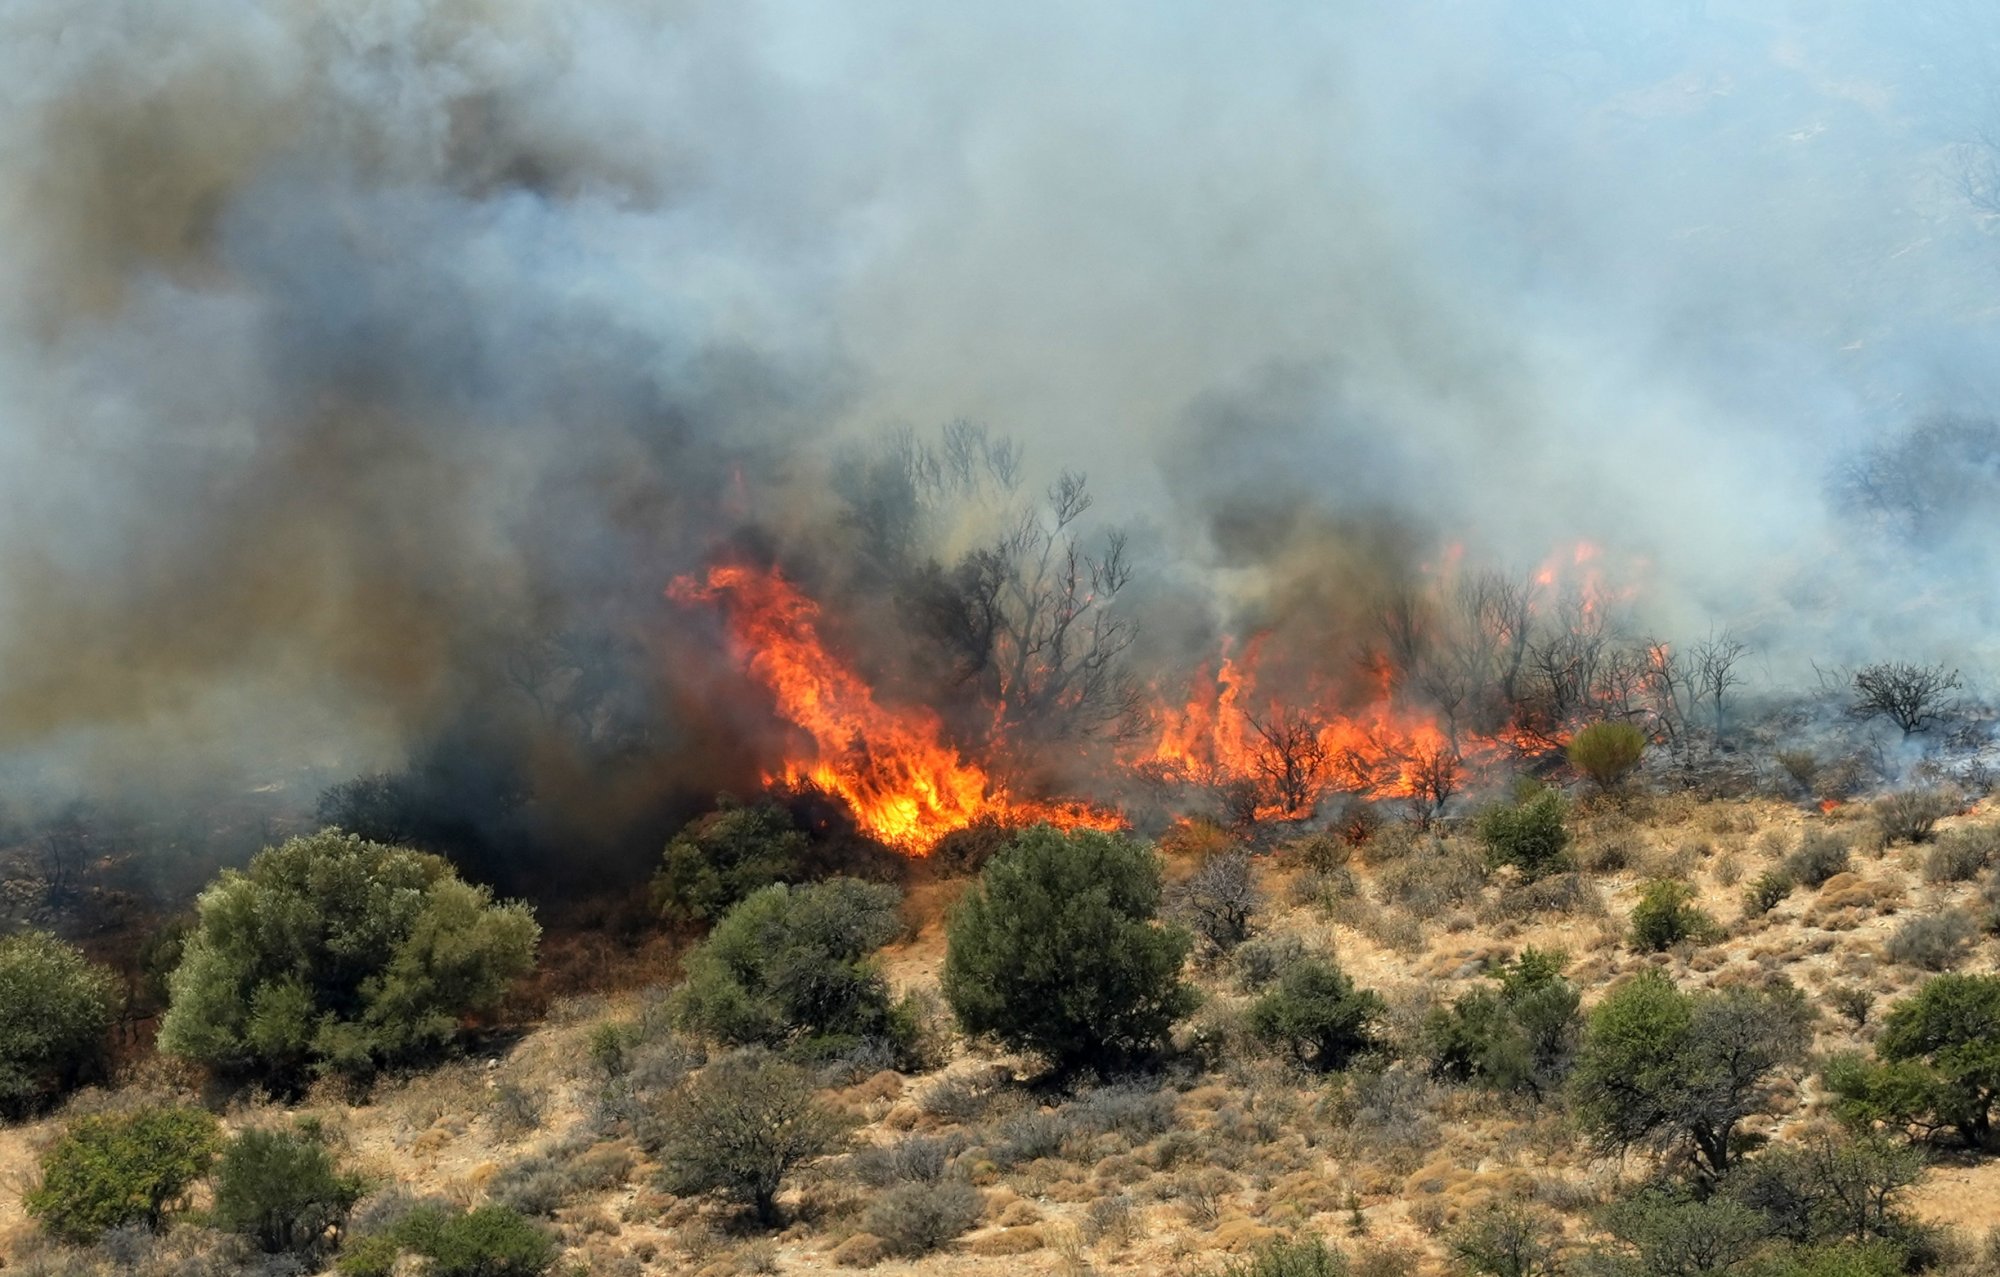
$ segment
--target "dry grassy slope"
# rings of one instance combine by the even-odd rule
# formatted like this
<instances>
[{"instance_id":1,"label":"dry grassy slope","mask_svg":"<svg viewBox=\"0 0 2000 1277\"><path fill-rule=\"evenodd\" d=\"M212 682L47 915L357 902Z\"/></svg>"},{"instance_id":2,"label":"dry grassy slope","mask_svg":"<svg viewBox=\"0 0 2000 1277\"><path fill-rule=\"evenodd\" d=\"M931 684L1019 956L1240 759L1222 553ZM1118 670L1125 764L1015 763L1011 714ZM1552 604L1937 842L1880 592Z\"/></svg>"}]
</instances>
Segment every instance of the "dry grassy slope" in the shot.
<instances>
[{"instance_id":1,"label":"dry grassy slope","mask_svg":"<svg viewBox=\"0 0 2000 1277\"><path fill-rule=\"evenodd\" d=\"M1132 1141L1101 1135L1092 1147L1002 1172L981 1167L985 1222L946 1254L876 1266L882 1274L1147 1273L1195 1271L1282 1232L1314 1228L1373 1258L1366 1271L1442 1270L1438 1230L1493 1193L1531 1194L1582 1228L1589 1205L1643 1166L1594 1160L1555 1116L1472 1092L1432 1090L1418 1080L1350 1122L1319 1103L1331 1090L1249 1057L1185 1082L1174 1101L1181 1134ZM1275 859L1259 862L1268 904L1260 929L1332 950L1358 980L1385 994L1400 1028L1477 982L1484 964L1529 944L1567 949L1590 1001L1618 977L1657 964L1685 983L1719 985L1782 972L1818 998L1834 985L1865 985L1886 1005L1925 976L1887 961L1882 946L1901 919L1967 901L1975 886L1924 884L1921 847L1858 854L1850 874L1790 897L1763 920L1741 918L1742 886L1793 848L1808 825L1849 825L1849 812L1804 813L1777 803L1652 799L1579 817L1581 855L1623 865L1595 875L1603 908L1509 921L1494 908L1499 886L1421 920L1420 935L1379 902L1395 866L1356 864L1363 897L1329 912L1316 903L1292 903L1294 872ZM552 1146L586 1123L591 1089L581 1064L594 1025L635 1015L643 994L567 1001L504 1058L472 1060L384 1090L360 1107L329 1096L304 1106L340 1135L355 1163L380 1180L470 1201L504 1164ZM871 1194L831 1174L803 1177L793 1202L811 1219L772 1239L729 1238L696 1203L677 1202L649 1189L643 1163L623 1188L563 1208L557 1222L575 1257L600 1274L833 1270L863 1244L850 1241ZM1717 943L1664 955L1637 955L1623 941L1625 919L1645 878L1664 871L1688 877L1727 934ZM918 1101L937 1081L884 1074L828 1096L861 1119L860 1140L878 1143L954 1126ZM1913 1196L1924 1216L1978 1230L2000 1226L2000 1162L1940 1165ZM912 937L884 955L889 978L901 988L934 981L943 946L939 920L954 890L947 884L912 895ZM0 1131L0 1245L17 1254L26 1236L18 1195L33 1149L56 1129L54 1121ZM1246 1002L1225 971L1202 974L1211 1001L1197 1022L1226 1035L1231 1010ZM542 1097L539 1129L508 1129L495 1097L511 1086ZM1092 1226L1089 1204L1124 1192L1133 1203L1129 1231ZM1867 1033L1830 1014L1819 1025L1819 1050L1865 1045ZM1809 1081L1765 1128L1776 1137L1812 1117ZM977 1075L995 1062L961 1047L946 1075ZM1997 942L1983 937L1962 970L1993 970ZM230 1122L266 1121L275 1114L238 1108ZM1949 824L1995 819L1978 811Z\"/></svg>"}]
</instances>

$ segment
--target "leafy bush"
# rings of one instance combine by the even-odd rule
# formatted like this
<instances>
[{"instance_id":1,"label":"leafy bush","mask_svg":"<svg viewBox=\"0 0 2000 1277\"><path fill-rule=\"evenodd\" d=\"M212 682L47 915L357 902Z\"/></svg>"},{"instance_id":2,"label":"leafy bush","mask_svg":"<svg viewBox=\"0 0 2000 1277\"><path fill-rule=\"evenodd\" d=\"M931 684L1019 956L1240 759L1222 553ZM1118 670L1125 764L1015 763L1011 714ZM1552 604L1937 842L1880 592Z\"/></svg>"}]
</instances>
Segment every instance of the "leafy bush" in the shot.
<instances>
[{"instance_id":1,"label":"leafy bush","mask_svg":"<svg viewBox=\"0 0 2000 1277\"><path fill-rule=\"evenodd\" d=\"M1226 954L1249 938L1252 920L1261 902L1254 882L1250 853L1238 848L1208 856L1189 878L1176 886L1172 893L1173 912L1216 952Z\"/></svg>"},{"instance_id":2,"label":"leafy bush","mask_svg":"<svg viewBox=\"0 0 2000 1277\"><path fill-rule=\"evenodd\" d=\"M172 1003L158 1038L163 1051L222 1066L260 1070L276 1079L294 1081L307 1069L364 1074L383 1065L430 1059L455 1040L465 1015L495 1008L510 981L532 968L539 929L523 904L494 905L487 889L464 883L439 856L371 843L330 829L257 854L246 872L227 871L199 897L197 926L171 979Z\"/></svg>"},{"instance_id":3,"label":"leafy bush","mask_svg":"<svg viewBox=\"0 0 2000 1277\"><path fill-rule=\"evenodd\" d=\"M1926 787L1898 791L1884 796L1870 805L1872 815L1890 844L1901 842L1918 843L1930 841L1938 821L1957 812L1962 804L1958 796L1939 789Z\"/></svg>"},{"instance_id":4,"label":"leafy bush","mask_svg":"<svg viewBox=\"0 0 2000 1277\"><path fill-rule=\"evenodd\" d=\"M1744 911L1747 916L1761 917L1767 914L1792 893L1797 884L1790 874L1780 869L1767 871L1753 881L1744 896Z\"/></svg>"},{"instance_id":5,"label":"leafy bush","mask_svg":"<svg viewBox=\"0 0 2000 1277\"><path fill-rule=\"evenodd\" d=\"M945 996L967 1033L990 1035L1012 1049L1039 1053L1060 1071L1124 1065L1160 1047L1173 1023L1192 1010L1197 999L1180 974L1192 942L1186 932L1156 922L1162 892L1160 862L1152 852L1129 839L1086 829L1067 834L1040 825L1023 833L989 865L949 918L942 985Z\"/></svg>"},{"instance_id":6,"label":"leafy bush","mask_svg":"<svg viewBox=\"0 0 2000 1277\"><path fill-rule=\"evenodd\" d=\"M660 1114L652 1151L662 1166L662 1186L678 1194L718 1193L749 1205L761 1225L777 1223L776 1197L786 1176L797 1166L837 1150L845 1137L847 1122L816 1101L806 1072L754 1049L724 1057L708 1066L667 1099Z\"/></svg>"},{"instance_id":7,"label":"leafy bush","mask_svg":"<svg viewBox=\"0 0 2000 1277\"><path fill-rule=\"evenodd\" d=\"M24 1197L25 1210L53 1235L72 1241L89 1242L108 1229L139 1223L157 1232L168 1213L207 1172L220 1142L216 1119L205 1111L189 1107L161 1107L79 1118L41 1157L41 1183Z\"/></svg>"},{"instance_id":8,"label":"leafy bush","mask_svg":"<svg viewBox=\"0 0 2000 1277\"><path fill-rule=\"evenodd\" d=\"M1253 1004L1248 1015L1251 1031L1264 1043L1283 1050L1299 1063L1322 1072L1342 1069L1357 1055L1376 1045L1375 1027L1387 1007L1374 991L1357 989L1350 978L1331 960L1307 958L1289 968L1274 987Z\"/></svg>"},{"instance_id":9,"label":"leafy bush","mask_svg":"<svg viewBox=\"0 0 2000 1277\"><path fill-rule=\"evenodd\" d=\"M1489 863L1495 866L1514 865L1527 879L1535 879L1567 867L1570 836L1565 824L1566 806L1559 791L1543 789L1517 802L1488 811L1478 825L1478 835L1486 850Z\"/></svg>"},{"instance_id":10,"label":"leafy bush","mask_svg":"<svg viewBox=\"0 0 2000 1277\"><path fill-rule=\"evenodd\" d=\"M746 806L724 795L717 810L690 823L666 846L662 867L654 881L655 900L669 921L692 923L711 922L754 893L776 883L797 878L809 844L787 813L773 804Z\"/></svg>"},{"instance_id":11,"label":"leafy bush","mask_svg":"<svg viewBox=\"0 0 2000 1277\"><path fill-rule=\"evenodd\" d=\"M1227 1263L1213 1272L1214 1277L1349 1277L1351 1266L1346 1256L1317 1237L1275 1241L1248 1258Z\"/></svg>"},{"instance_id":12,"label":"leafy bush","mask_svg":"<svg viewBox=\"0 0 2000 1277\"><path fill-rule=\"evenodd\" d=\"M1877 1239L1901 1244L1912 1239L1915 1225L1898 1210L1898 1195L1923 1177L1926 1158L1908 1144L1871 1133L1852 1136L1818 1127L1799 1139L1778 1144L1740 1166L1724 1184L1728 1199L1761 1213L1766 1232L1797 1245L1833 1243L1859 1246Z\"/></svg>"},{"instance_id":13,"label":"leafy bush","mask_svg":"<svg viewBox=\"0 0 2000 1277\"><path fill-rule=\"evenodd\" d=\"M1991 1131L1991 1110L2000 1092L2000 976L1946 974L1933 977L1912 996L1890 1007L1875 1045L1878 1062L1871 1064L1853 1054L1834 1058L1826 1068L1826 1081L1844 1117L1861 1123L1884 1122L1925 1132L1956 1131L1969 1147L1985 1143Z\"/></svg>"},{"instance_id":14,"label":"leafy bush","mask_svg":"<svg viewBox=\"0 0 2000 1277\"><path fill-rule=\"evenodd\" d=\"M1939 836L1927 855L1922 869L1925 882L1936 884L1970 881L1992 864L2000 853L2000 826L1982 825L1951 830Z\"/></svg>"},{"instance_id":15,"label":"leafy bush","mask_svg":"<svg viewBox=\"0 0 2000 1277\"><path fill-rule=\"evenodd\" d=\"M1565 753L1571 766L1594 782L1600 791L1608 791L1619 785L1641 762L1647 743L1645 734L1631 723L1620 721L1602 721L1585 727L1574 735Z\"/></svg>"},{"instance_id":16,"label":"leafy bush","mask_svg":"<svg viewBox=\"0 0 2000 1277\"><path fill-rule=\"evenodd\" d=\"M898 932L900 893L893 887L844 878L808 886L775 885L763 888L731 909L686 960L686 980L669 1001L670 1016L678 1028L731 1045L801 1046L811 1054L889 1033L890 1007L886 983L864 959Z\"/></svg>"},{"instance_id":17,"label":"leafy bush","mask_svg":"<svg viewBox=\"0 0 2000 1277\"><path fill-rule=\"evenodd\" d=\"M1949 970L1964 960L1977 929L1971 918L1959 911L1948 911L1934 915L1913 917L1904 921L1891 936L1886 947L1887 955L1892 961L1934 972Z\"/></svg>"},{"instance_id":18,"label":"leafy bush","mask_svg":"<svg viewBox=\"0 0 2000 1277\"><path fill-rule=\"evenodd\" d=\"M1687 884L1668 879L1657 879L1646 886L1631 915L1631 936L1633 947L1650 952L1663 951L1685 940L1703 940L1717 933L1713 919L1693 903L1695 892Z\"/></svg>"},{"instance_id":19,"label":"leafy bush","mask_svg":"<svg viewBox=\"0 0 2000 1277\"><path fill-rule=\"evenodd\" d=\"M1685 1277L1692 1272L1724 1272L1751 1260L1764 1246L1770 1230L1762 1212L1727 1194L1700 1195L1675 1187L1650 1187L1609 1205L1598 1220L1618 1244L1598 1250L1598 1256L1615 1260L1605 1268L1611 1273L1630 1272L1636 1277Z\"/></svg>"},{"instance_id":20,"label":"leafy bush","mask_svg":"<svg viewBox=\"0 0 2000 1277\"><path fill-rule=\"evenodd\" d=\"M313 1249L327 1232L341 1223L363 1191L359 1177L339 1172L329 1151L315 1132L295 1133L250 1128L226 1145L216 1170L213 1222L217 1228L250 1237L267 1253L304 1252Z\"/></svg>"},{"instance_id":21,"label":"leafy bush","mask_svg":"<svg viewBox=\"0 0 2000 1277\"><path fill-rule=\"evenodd\" d=\"M1560 1084L1573 1058L1579 1029L1580 991L1561 974L1568 955L1528 948L1517 960L1496 970L1497 988L1467 993L1448 1009L1435 1010L1425 1023L1421 1037L1433 1078L1477 1082L1496 1090L1541 1094Z\"/></svg>"},{"instance_id":22,"label":"leafy bush","mask_svg":"<svg viewBox=\"0 0 2000 1277\"><path fill-rule=\"evenodd\" d=\"M1846 871L1851 863L1852 847L1843 837L1826 831L1814 830L1805 835L1799 848L1785 858L1781 867L1783 873L1797 884L1816 889L1835 876Z\"/></svg>"},{"instance_id":23,"label":"leafy bush","mask_svg":"<svg viewBox=\"0 0 2000 1277\"><path fill-rule=\"evenodd\" d=\"M491 1205L460 1213L440 1205L424 1205L409 1212L387 1230L361 1237L349 1246L336 1267L348 1277L387 1277L397 1269L398 1257L406 1252L429 1260L423 1271L427 1277L537 1277L552 1267L558 1250L555 1240L541 1228L505 1206Z\"/></svg>"},{"instance_id":24,"label":"leafy bush","mask_svg":"<svg viewBox=\"0 0 2000 1277\"><path fill-rule=\"evenodd\" d=\"M1720 1176L1733 1164L1738 1123L1767 1104L1770 1074L1802 1059L1810 1040L1811 1013L1801 993L1787 984L1759 991L1740 987L1719 991L1683 992L1663 975L1649 970L1615 987L1589 1015L1569 1089L1575 1113L1602 1150L1616 1152L1637 1145L1686 1150L1706 1174Z\"/></svg>"},{"instance_id":25,"label":"leafy bush","mask_svg":"<svg viewBox=\"0 0 2000 1277\"><path fill-rule=\"evenodd\" d=\"M907 1182L894 1186L877 1198L864 1215L863 1231L882 1239L891 1254L913 1257L934 1252L978 1224L984 1208L980 1193L969 1182L955 1177Z\"/></svg>"},{"instance_id":26,"label":"leafy bush","mask_svg":"<svg viewBox=\"0 0 2000 1277\"><path fill-rule=\"evenodd\" d=\"M1467 1270L1489 1277L1550 1277L1559 1271L1559 1229L1548 1216L1517 1203L1492 1202L1446 1238L1449 1251Z\"/></svg>"},{"instance_id":27,"label":"leafy bush","mask_svg":"<svg viewBox=\"0 0 2000 1277\"><path fill-rule=\"evenodd\" d=\"M105 1035L111 1023L115 1005L115 982L111 972L88 962L80 951L45 932L29 931L0 938L0 1115L20 1116L34 1106L77 1085L101 1062Z\"/></svg>"}]
</instances>

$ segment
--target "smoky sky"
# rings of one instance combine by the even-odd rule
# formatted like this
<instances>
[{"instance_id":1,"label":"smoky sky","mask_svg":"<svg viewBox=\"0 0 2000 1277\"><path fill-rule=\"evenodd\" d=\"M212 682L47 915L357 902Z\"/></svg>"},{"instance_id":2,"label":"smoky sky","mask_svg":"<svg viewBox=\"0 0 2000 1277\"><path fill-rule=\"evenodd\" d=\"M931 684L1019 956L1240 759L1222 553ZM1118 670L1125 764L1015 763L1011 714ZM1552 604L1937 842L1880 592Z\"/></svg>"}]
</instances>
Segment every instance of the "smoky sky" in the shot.
<instances>
[{"instance_id":1,"label":"smoky sky","mask_svg":"<svg viewBox=\"0 0 2000 1277\"><path fill-rule=\"evenodd\" d=\"M1842 453L1928 412L1993 408L1999 244L1977 193L2000 25L1975 4L1475 1L1398 4L877 4L398 0L331 6L295 0L21 0L6 7L0 98L0 751L82 769L284 760L366 767L446 716L522 625L616 616L637 628L682 625L658 594L746 518L808 537L828 455L889 428L974 418L1025 442L1031 471L1088 470L1103 514L1144 528L1147 568L1219 615L1301 561L1299 532L1367 526L1344 546L1460 544L1497 565L1531 564L1582 538L1643 567L1654 623L1671 632L1738 625L1787 668L1890 654L1977 661L1991 560L1912 555L1855 534L1825 495Z\"/></svg>"}]
</instances>

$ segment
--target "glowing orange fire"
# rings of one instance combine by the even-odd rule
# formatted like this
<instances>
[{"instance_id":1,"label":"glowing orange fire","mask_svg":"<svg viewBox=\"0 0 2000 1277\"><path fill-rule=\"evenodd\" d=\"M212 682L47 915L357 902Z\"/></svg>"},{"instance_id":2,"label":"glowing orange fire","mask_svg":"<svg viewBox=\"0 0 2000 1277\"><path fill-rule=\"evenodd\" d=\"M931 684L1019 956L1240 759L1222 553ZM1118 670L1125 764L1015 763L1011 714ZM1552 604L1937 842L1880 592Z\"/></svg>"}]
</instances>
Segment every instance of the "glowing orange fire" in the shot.
<instances>
[{"instance_id":1,"label":"glowing orange fire","mask_svg":"<svg viewBox=\"0 0 2000 1277\"><path fill-rule=\"evenodd\" d=\"M782 769L765 780L809 784L842 797L866 832L908 854L927 855L940 837L987 817L1010 825L1044 821L1064 827L1120 828L1118 816L1084 806L1014 799L995 779L947 744L941 721L926 708L882 706L864 679L825 646L819 631L820 607L775 570L718 565L702 583L685 576L673 581L668 596L681 603L723 603L739 659L771 690L779 713L810 737L811 750L785 760Z\"/></svg>"}]
</instances>

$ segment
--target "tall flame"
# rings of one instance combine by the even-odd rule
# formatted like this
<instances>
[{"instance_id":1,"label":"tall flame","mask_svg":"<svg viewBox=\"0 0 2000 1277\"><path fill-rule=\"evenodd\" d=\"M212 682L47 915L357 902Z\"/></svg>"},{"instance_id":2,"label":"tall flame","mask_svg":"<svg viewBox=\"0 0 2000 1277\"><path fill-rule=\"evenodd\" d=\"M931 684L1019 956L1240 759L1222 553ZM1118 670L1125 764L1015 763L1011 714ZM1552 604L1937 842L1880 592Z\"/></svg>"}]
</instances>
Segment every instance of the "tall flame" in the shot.
<instances>
[{"instance_id":1,"label":"tall flame","mask_svg":"<svg viewBox=\"0 0 2000 1277\"><path fill-rule=\"evenodd\" d=\"M867 833L911 855L926 855L941 836L987 818L1010 824L1044 821L1066 827L1119 828L1117 816L1080 805L1016 800L983 769L961 757L947 742L941 721L928 708L883 706L865 681L826 646L819 631L820 607L776 570L727 565L711 568L704 583L684 576L671 583L668 596L683 604L723 602L737 655L773 695L778 712L810 737L811 752L786 759L782 771L765 779L810 784L841 797Z\"/></svg>"}]
</instances>

